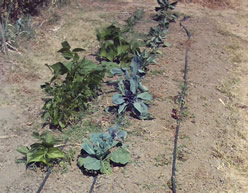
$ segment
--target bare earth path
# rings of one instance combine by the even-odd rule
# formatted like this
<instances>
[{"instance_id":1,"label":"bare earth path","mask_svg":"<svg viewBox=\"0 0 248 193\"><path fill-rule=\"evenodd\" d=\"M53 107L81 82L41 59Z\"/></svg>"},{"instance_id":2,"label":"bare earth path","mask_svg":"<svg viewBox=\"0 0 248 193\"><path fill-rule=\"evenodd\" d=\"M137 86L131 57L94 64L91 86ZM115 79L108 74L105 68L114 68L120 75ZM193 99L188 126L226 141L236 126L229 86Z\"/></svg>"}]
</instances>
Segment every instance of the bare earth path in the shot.
<instances>
[{"instance_id":1,"label":"bare earth path","mask_svg":"<svg viewBox=\"0 0 248 193\"><path fill-rule=\"evenodd\" d=\"M191 17L184 24L192 34L189 56L189 87L185 103L184 117L179 138L177 170L177 185L179 193L246 193L248 189L248 51L248 3L244 0L232 9L220 9L214 10L191 4L179 4L176 10L179 14ZM137 7L144 7L146 14L144 21L137 25L137 29L146 32L152 24L151 19L156 1L143 0L133 1L102 1L78 0L79 8L73 5L54 11L45 11L40 20L36 17L37 29L37 37L19 50L21 55L11 53L12 60L8 63L1 55L0 62L0 79L1 83L0 94L0 135L7 138L0 138L0 188L1 192L31 193L36 191L45 174L28 170L22 164L16 165L15 160L21 156L16 152L16 148L21 145L29 145L34 141L30 137L33 131L41 130L40 110L42 106L42 94L39 85L48 80L51 75L44 65L46 63L51 64L61 58L55 52L59 49L61 40L67 39L74 47L78 46L88 48L88 53L94 53L97 49L97 42L95 36L95 29L123 19ZM170 188L171 167L174 135L176 122L171 117L172 108L178 108L175 99L179 92L183 81L183 74L186 36L178 22L170 26L168 41L173 46L162 49L163 53L158 60L158 64L151 66L144 84L149 88L155 98L150 111L157 118L150 121L138 121L128 117L130 125L126 127L129 134L127 143L132 154L132 162L124 168L114 170L114 173L108 176L100 176L96 184L95 193L154 193L171 192ZM83 175L76 165L76 159L64 174L59 171L53 172L43 190L44 193L75 193L88 192L93 179ZM100 120L103 108L92 115L93 119ZM105 106L111 95L107 95L98 102ZM12 62L12 67L9 73L5 66Z\"/></svg>"}]
</instances>

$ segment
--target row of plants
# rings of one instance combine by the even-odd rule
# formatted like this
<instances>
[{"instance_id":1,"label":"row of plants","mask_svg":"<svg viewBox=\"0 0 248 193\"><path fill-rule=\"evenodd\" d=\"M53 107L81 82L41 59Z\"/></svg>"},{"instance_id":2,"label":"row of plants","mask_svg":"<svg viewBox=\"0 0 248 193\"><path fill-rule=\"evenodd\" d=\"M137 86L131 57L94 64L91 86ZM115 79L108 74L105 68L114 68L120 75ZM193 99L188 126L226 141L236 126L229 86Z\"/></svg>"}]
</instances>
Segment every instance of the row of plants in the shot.
<instances>
[{"instance_id":1,"label":"row of plants","mask_svg":"<svg viewBox=\"0 0 248 193\"><path fill-rule=\"evenodd\" d=\"M50 125L50 127L59 129L63 132L65 128L70 125L74 125L79 118L79 114L87 109L93 100L102 93L102 82L106 77L106 73L111 74L113 79L111 84L115 86L116 92L112 97L112 106L108 108L108 112L113 112L118 118L125 116L128 111L130 116L143 120L147 120L155 118L149 112L149 104L153 97L149 92L147 87L142 82L146 75L149 65L155 63L156 51L147 43L147 39L152 37L150 32L144 42L134 41L132 37L134 33L134 27L141 19L144 13L142 10L137 10L134 14L126 20L126 25L121 27L114 26L113 24L97 32L97 36L100 46L97 57L99 64L89 60L84 57L80 57L80 53L85 50L81 48L76 48L72 49L68 42L62 42L62 48L57 52L61 53L65 60L64 62L58 62L52 65L47 65L53 74L53 76L50 81L41 86L47 95L44 99L43 113L44 123ZM77 160L79 168L91 174L110 174L113 166L125 166L130 160L130 155L124 142L127 135L126 131L118 129L118 124L113 128L109 128L107 132L95 133L90 133L90 140L84 137L81 152ZM17 150L24 155L23 160L28 168L31 165L41 165L44 167L50 167L59 162L67 159L66 153L61 150L59 145L60 141L49 133L40 134L36 133L32 135L41 142L32 144L30 148L26 147L21 147ZM157 14L154 19L159 22L158 26L161 27L161 22L166 20L170 23L176 21L171 18L175 15L170 11L175 8L176 3L171 3L166 0L158 0L160 7L156 7ZM164 28L159 29L161 34ZM165 29L168 31L169 24ZM140 46L145 44L147 47Z\"/></svg>"}]
</instances>

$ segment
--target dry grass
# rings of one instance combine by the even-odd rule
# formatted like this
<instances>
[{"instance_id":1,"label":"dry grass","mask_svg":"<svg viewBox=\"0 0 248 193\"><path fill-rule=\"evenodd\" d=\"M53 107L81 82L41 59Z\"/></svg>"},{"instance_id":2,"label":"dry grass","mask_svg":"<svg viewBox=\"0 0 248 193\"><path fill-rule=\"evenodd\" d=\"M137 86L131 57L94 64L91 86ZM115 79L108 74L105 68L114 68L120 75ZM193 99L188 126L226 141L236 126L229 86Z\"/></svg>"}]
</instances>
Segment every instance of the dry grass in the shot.
<instances>
[{"instance_id":1,"label":"dry grass","mask_svg":"<svg viewBox=\"0 0 248 193\"><path fill-rule=\"evenodd\" d=\"M232 7L232 0L180 0L181 2L186 3L194 3L201 4L202 6L214 9L225 8Z\"/></svg>"}]
</instances>

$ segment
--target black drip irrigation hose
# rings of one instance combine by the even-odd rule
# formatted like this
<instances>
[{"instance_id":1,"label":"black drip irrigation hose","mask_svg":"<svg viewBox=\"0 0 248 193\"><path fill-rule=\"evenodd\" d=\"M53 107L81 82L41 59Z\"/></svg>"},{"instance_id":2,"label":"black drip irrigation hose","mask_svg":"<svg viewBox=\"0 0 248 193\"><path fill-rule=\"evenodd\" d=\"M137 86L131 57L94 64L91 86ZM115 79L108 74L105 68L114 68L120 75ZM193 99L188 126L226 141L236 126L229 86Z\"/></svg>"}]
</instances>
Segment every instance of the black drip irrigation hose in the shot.
<instances>
[{"instance_id":1,"label":"black drip irrigation hose","mask_svg":"<svg viewBox=\"0 0 248 193\"><path fill-rule=\"evenodd\" d=\"M94 176L93 182L90 189L89 193L93 193L93 190L98 177L98 173L96 176Z\"/></svg>"},{"instance_id":2,"label":"black drip irrigation hose","mask_svg":"<svg viewBox=\"0 0 248 193\"><path fill-rule=\"evenodd\" d=\"M186 94L187 86L187 82L188 64L188 56L189 46L186 47L185 58L184 77L184 84L182 90L180 94L180 115L177 119L177 124L175 137L174 144L173 158L172 171L172 175L171 179L172 183L172 189L173 193L176 193L176 167L177 151L177 147L179 131L181 123L181 118L183 114L184 104L185 103L184 99ZM183 22L190 18L188 17L184 17L180 22L180 26L183 28L187 35L188 40L190 40L191 36L190 32L189 32L185 26L183 26L182 22Z\"/></svg>"},{"instance_id":3,"label":"black drip irrigation hose","mask_svg":"<svg viewBox=\"0 0 248 193\"><path fill-rule=\"evenodd\" d=\"M42 190L44 186L52 171L53 167L53 166L49 168L47 173L45 177L39 187L39 188L36 193L40 193Z\"/></svg>"}]
</instances>

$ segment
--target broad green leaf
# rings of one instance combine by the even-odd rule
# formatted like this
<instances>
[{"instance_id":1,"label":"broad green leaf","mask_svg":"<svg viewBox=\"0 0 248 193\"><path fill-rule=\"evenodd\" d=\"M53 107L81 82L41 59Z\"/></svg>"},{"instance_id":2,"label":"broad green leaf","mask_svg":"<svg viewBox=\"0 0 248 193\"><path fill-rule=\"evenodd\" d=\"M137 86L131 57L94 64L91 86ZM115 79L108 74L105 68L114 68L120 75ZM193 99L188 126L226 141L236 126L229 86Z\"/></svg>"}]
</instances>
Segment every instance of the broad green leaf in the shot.
<instances>
[{"instance_id":1,"label":"broad green leaf","mask_svg":"<svg viewBox=\"0 0 248 193\"><path fill-rule=\"evenodd\" d=\"M27 147L23 146L19 147L17 150L18 152L23 154L26 155L29 151L29 149Z\"/></svg>"},{"instance_id":2,"label":"broad green leaf","mask_svg":"<svg viewBox=\"0 0 248 193\"><path fill-rule=\"evenodd\" d=\"M27 153L27 164L34 162L43 162L46 154L47 153L47 149L42 149L44 150L39 150L35 152L33 152Z\"/></svg>"},{"instance_id":3,"label":"broad green leaf","mask_svg":"<svg viewBox=\"0 0 248 193\"><path fill-rule=\"evenodd\" d=\"M52 147L48 149L47 155L50 159L54 159L63 158L65 157L63 152L57 148L56 147Z\"/></svg>"},{"instance_id":4,"label":"broad green leaf","mask_svg":"<svg viewBox=\"0 0 248 193\"><path fill-rule=\"evenodd\" d=\"M82 160L84 168L86 168L88 170L94 170L96 171L101 169L101 160L99 160L95 158L88 156L85 158L81 158L84 160Z\"/></svg>"},{"instance_id":5,"label":"broad green leaf","mask_svg":"<svg viewBox=\"0 0 248 193\"><path fill-rule=\"evenodd\" d=\"M62 47L68 49L72 48L71 47L67 41L65 41L61 43Z\"/></svg>"},{"instance_id":6,"label":"broad green leaf","mask_svg":"<svg viewBox=\"0 0 248 193\"><path fill-rule=\"evenodd\" d=\"M107 51L106 49L102 48L101 47L99 55L100 57L104 57L108 59L109 61L113 61L115 56L115 54L113 50Z\"/></svg>"},{"instance_id":7,"label":"broad green leaf","mask_svg":"<svg viewBox=\"0 0 248 193\"><path fill-rule=\"evenodd\" d=\"M125 112L126 106L127 108L127 103L124 103L120 105L118 109L118 114L121 114L124 110Z\"/></svg>"},{"instance_id":8,"label":"broad green leaf","mask_svg":"<svg viewBox=\"0 0 248 193\"><path fill-rule=\"evenodd\" d=\"M151 94L147 92L144 92L139 94L138 93L137 98L149 101L153 99L151 98L153 98Z\"/></svg>"},{"instance_id":9,"label":"broad green leaf","mask_svg":"<svg viewBox=\"0 0 248 193\"><path fill-rule=\"evenodd\" d=\"M117 47L117 54L118 56L123 54L127 52L128 46L129 45L121 45Z\"/></svg>"},{"instance_id":10,"label":"broad green leaf","mask_svg":"<svg viewBox=\"0 0 248 193\"><path fill-rule=\"evenodd\" d=\"M68 71L64 64L60 62L56 63L50 66L53 70L54 71L54 75L57 76L62 75L68 72Z\"/></svg>"},{"instance_id":11,"label":"broad green leaf","mask_svg":"<svg viewBox=\"0 0 248 193\"><path fill-rule=\"evenodd\" d=\"M130 89L133 94L136 94L138 86L138 83L137 76L130 78Z\"/></svg>"},{"instance_id":12,"label":"broad green leaf","mask_svg":"<svg viewBox=\"0 0 248 193\"><path fill-rule=\"evenodd\" d=\"M124 83L122 79L120 79L118 84L118 88L121 93L122 96L126 95L125 94L125 87Z\"/></svg>"},{"instance_id":13,"label":"broad green leaf","mask_svg":"<svg viewBox=\"0 0 248 193\"><path fill-rule=\"evenodd\" d=\"M113 161L115 163L123 164L123 165L128 163L130 160L130 153L125 149L121 147L118 147L115 151L110 154L110 158L112 162Z\"/></svg>"},{"instance_id":14,"label":"broad green leaf","mask_svg":"<svg viewBox=\"0 0 248 193\"><path fill-rule=\"evenodd\" d=\"M46 132L42 134L41 137L41 138L44 143L44 145L48 146L49 147L53 146L56 142L56 139L52 136L50 132Z\"/></svg>"},{"instance_id":15,"label":"broad green leaf","mask_svg":"<svg viewBox=\"0 0 248 193\"><path fill-rule=\"evenodd\" d=\"M112 169L110 163L110 161L108 160L103 160L105 161L101 161L101 167L100 171L102 174L106 174L107 175L112 173Z\"/></svg>"},{"instance_id":16,"label":"broad green leaf","mask_svg":"<svg viewBox=\"0 0 248 193\"><path fill-rule=\"evenodd\" d=\"M64 66L67 68L68 72L71 72L73 64L73 62L71 61L69 62L67 62Z\"/></svg>"},{"instance_id":17,"label":"broad green leaf","mask_svg":"<svg viewBox=\"0 0 248 193\"><path fill-rule=\"evenodd\" d=\"M59 125L61 128L65 128L66 126L62 121L58 121Z\"/></svg>"},{"instance_id":18,"label":"broad green leaf","mask_svg":"<svg viewBox=\"0 0 248 193\"><path fill-rule=\"evenodd\" d=\"M32 134L32 138L33 137L37 139L40 139L40 134L37 132L33 132Z\"/></svg>"},{"instance_id":19,"label":"broad green leaf","mask_svg":"<svg viewBox=\"0 0 248 193\"><path fill-rule=\"evenodd\" d=\"M121 97L123 96L119 94L115 94L114 96L113 94L112 101L114 104L123 104L125 101L123 97Z\"/></svg>"},{"instance_id":20,"label":"broad green leaf","mask_svg":"<svg viewBox=\"0 0 248 193\"><path fill-rule=\"evenodd\" d=\"M73 58L73 53L69 50L67 51L63 51L65 52L61 53L65 59L69 60Z\"/></svg>"},{"instance_id":21,"label":"broad green leaf","mask_svg":"<svg viewBox=\"0 0 248 193\"><path fill-rule=\"evenodd\" d=\"M131 69L132 77L134 77L137 73L139 69L140 69L142 65L142 61L139 56L137 56L135 55L132 60L131 63L130 67Z\"/></svg>"},{"instance_id":22,"label":"broad green leaf","mask_svg":"<svg viewBox=\"0 0 248 193\"><path fill-rule=\"evenodd\" d=\"M44 114L43 119L45 122L49 119L50 115L49 111L48 111Z\"/></svg>"},{"instance_id":23,"label":"broad green leaf","mask_svg":"<svg viewBox=\"0 0 248 193\"><path fill-rule=\"evenodd\" d=\"M82 149L88 153L90 155L95 155L94 147L93 146L89 141L89 140L85 138L84 141L84 143L82 145Z\"/></svg>"},{"instance_id":24,"label":"broad green leaf","mask_svg":"<svg viewBox=\"0 0 248 193\"><path fill-rule=\"evenodd\" d=\"M79 167L83 167L84 163L84 159L81 157L79 157L78 160L78 162L77 162L79 166Z\"/></svg>"},{"instance_id":25,"label":"broad green leaf","mask_svg":"<svg viewBox=\"0 0 248 193\"><path fill-rule=\"evenodd\" d=\"M148 111L148 106L142 102L140 101L136 102L134 104L135 109L141 114L147 113Z\"/></svg>"}]
</instances>

